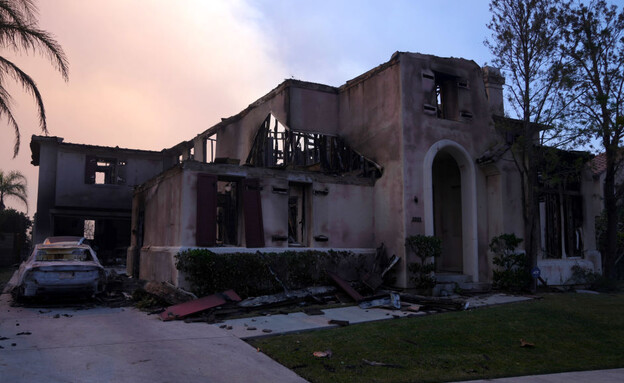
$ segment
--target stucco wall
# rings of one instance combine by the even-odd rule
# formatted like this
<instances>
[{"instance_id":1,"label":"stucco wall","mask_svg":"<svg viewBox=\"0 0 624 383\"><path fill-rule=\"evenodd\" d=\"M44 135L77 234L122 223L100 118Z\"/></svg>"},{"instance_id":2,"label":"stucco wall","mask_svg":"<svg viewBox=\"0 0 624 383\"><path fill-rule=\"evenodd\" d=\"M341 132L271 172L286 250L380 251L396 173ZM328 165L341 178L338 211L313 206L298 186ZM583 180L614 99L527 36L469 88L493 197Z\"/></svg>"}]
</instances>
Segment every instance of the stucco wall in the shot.
<instances>
[{"instance_id":1,"label":"stucco wall","mask_svg":"<svg viewBox=\"0 0 624 383\"><path fill-rule=\"evenodd\" d=\"M39 170L37 198L37 213L34 218L33 239L34 244L42 243L45 238L51 233L52 225L52 219L48 211L54 207L56 192L57 152L57 147L55 143L47 143L40 146L39 159Z\"/></svg>"},{"instance_id":2,"label":"stucco wall","mask_svg":"<svg viewBox=\"0 0 624 383\"><path fill-rule=\"evenodd\" d=\"M154 183L143 191L144 211L145 213L144 246L176 246L180 245L182 236L182 194L183 180L182 173L178 168L173 171L167 173L163 176L158 178L158 182Z\"/></svg>"},{"instance_id":3,"label":"stucco wall","mask_svg":"<svg viewBox=\"0 0 624 383\"><path fill-rule=\"evenodd\" d=\"M456 160L462 174L462 213L464 265L464 274L472 275L474 281L488 281L491 276L491 258L487 251L487 245L492 232L503 229L502 213L501 197L506 190L506 197L513 198L519 189L509 188L510 176L490 178L488 187L488 175L496 177L502 172L495 164L486 170L476 164L476 159L501 142L503 137L495 131L485 90L481 69L474 62L461 59L446 59L408 53L401 56L402 94L402 110L404 153L404 201L405 209L402 219L406 228L406 235L431 234L432 223L427 221L434 217L427 213L427 204L433 204L432 198L427 201L425 188L431 187L431 169L425 161L425 156L433 148L449 152ZM463 82L467 82L467 87L457 87L457 104L461 111L470 113L473 117L465 117L459 114L453 119L441 118L436 115L424 112L424 105L431 102L425 98L426 92L431 86L427 81L432 81L422 74L451 75ZM415 261L408 257L405 262Z\"/></svg>"},{"instance_id":4,"label":"stucco wall","mask_svg":"<svg viewBox=\"0 0 624 383\"><path fill-rule=\"evenodd\" d=\"M258 129L269 113L271 113L283 124L287 124L288 96L288 88L282 88L281 90L253 106L240 116L233 118L233 121L226 124L218 129L217 138L218 142L216 152L216 157L223 157L239 159L241 164L245 163L252 146L256 133Z\"/></svg>"},{"instance_id":5,"label":"stucco wall","mask_svg":"<svg viewBox=\"0 0 624 383\"><path fill-rule=\"evenodd\" d=\"M162 171L162 160L158 158L146 158L113 152L98 152L79 150L75 150L71 147L59 147L56 174L56 196L55 201L57 206L116 209L130 209L132 198L132 189L134 185L140 184ZM93 155L125 161L126 182L122 185L112 184L85 184L85 177L86 155Z\"/></svg>"},{"instance_id":6,"label":"stucco wall","mask_svg":"<svg viewBox=\"0 0 624 383\"><path fill-rule=\"evenodd\" d=\"M290 90L289 112L288 121L283 121L283 123L288 124L291 129L302 131L334 135L338 130L338 101L337 90L332 91L301 88L292 86Z\"/></svg>"},{"instance_id":7,"label":"stucco wall","mask_svg":"<svg viewBox=\"0 0 624 383\"><path fill-rule=\"evenodd\" d=\"M352 148L383 166L384 170L383 176L376 181L373 193L373 204L370 208L374 218L374 246L379 246L383 241L389 253L403 257L405 232L402 220L403 210L403 163L401 111L400 74L399 65L395 63L385 67L362 81L357 80L341 88L339 117L340 121L339 134L343 136ZM399 284L404 284L401 273L399 275ZM347 209L340 209L345 214Z\"/></svg>"},{"instance_id":8,"label":"stucco wall","mask_svg":"<svg viewBox=\"0 0 624 383\"><path fill-rule=\"evenodd\" d=\"M201 173L214 174L229 180L241 180L246 177L260 179L264 231L266 247L288 249L288 240L275 241L273 236L288 236L288 195L275 191L287 190L290 184L302 185L306 188L307 202L306 224L308 235L306 248L372 248L376 247L372 206L374 195L372 182L351 177L351 182L346 182L345 178L302 172L254 168L231 165L185 162L143 185L135 192L133 208L133 232L132 245L128 252L128 267L132 270L137 263L134 258L140 251L140 276L163 280L177 280L177 273L173 268L173 249L195 246L197 214L197 176ZM141 249L137 249L138 215L142 204L144 211L145 230ZM244 246L244 224L240 219L238 229ZM324 234L328 241L317 241L313 237ZM315 190L323 192L315 194Z\"/></svg>"}]
</instances>

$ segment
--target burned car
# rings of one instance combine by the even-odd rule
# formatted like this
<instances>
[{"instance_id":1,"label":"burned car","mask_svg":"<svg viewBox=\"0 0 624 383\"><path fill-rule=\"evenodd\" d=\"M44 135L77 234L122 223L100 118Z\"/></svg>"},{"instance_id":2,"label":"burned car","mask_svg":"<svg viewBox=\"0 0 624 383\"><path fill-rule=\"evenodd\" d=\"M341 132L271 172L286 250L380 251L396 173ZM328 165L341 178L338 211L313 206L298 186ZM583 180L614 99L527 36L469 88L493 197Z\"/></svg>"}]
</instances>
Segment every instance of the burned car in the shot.
<instances>
[{"instance_id":1,"label":"burned car","mask_svg":"<svg viewBox=\"0 0 624 383\"><path fill-rule=\"evenodd\" d=\"M103 291L106 278L104 269L92 248L86 243L84 238L78 237L49 237L42 244L36 245L28 259L21 264L18 272L17 283L13 291L14 297L19 298L58 294L69 294L87 296L91 296Z\"/></svg>"}]
</instances>

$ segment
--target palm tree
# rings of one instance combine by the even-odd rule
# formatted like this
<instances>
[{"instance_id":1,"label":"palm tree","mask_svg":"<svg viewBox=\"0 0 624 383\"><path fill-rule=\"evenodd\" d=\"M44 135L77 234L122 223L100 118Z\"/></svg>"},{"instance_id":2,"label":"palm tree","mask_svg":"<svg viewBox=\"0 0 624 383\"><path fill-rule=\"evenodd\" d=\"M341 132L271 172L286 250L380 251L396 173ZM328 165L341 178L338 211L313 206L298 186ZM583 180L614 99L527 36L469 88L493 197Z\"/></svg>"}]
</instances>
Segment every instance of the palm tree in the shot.
<instances>
[{"instance_id":1,"label":"palm tree","mask_svg":"<svg viewBox=\"0 0 624 383\"><path fill-rule=\"evenodd\" d=\"M68 62L61 47L48 32L38 28L37 7L32 0L0 0L0 48L4 48L17 53L26 52L39 52L50 60L53 65L61 74L66 82L68 78ZM47 134L46 114L41 95L33 79L12 62L0 55L0 116L4 116L15 133L14 158L18 155L20 144L20 134L19 127L11 111L11 97L6 88L7 77L14 80L22 86L26 92L33 96L38 106L39 122L42 132Z\"/></svg>"},{"instance_id":2,"label":"palm tree","mask_svg":"<svg viewBox=\"0 0 624 383\"><path fill-rule=\"evenodd\" d=\"M12 171L6 174L0 169L0 211L5 210L4 197L15 197L21 200L25 204L28 210L26 178L23 174L18 171Z\"/></svg>"}]
</instances>

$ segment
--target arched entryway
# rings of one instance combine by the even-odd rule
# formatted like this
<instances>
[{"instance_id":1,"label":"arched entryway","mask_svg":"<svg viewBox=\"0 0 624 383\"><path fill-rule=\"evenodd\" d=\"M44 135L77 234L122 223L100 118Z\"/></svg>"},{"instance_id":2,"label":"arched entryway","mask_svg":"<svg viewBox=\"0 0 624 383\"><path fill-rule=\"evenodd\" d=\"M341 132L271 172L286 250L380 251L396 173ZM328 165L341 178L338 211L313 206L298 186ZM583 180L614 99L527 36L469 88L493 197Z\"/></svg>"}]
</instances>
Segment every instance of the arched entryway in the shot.
<instances>
[{"instance_id":1,"label":"arched entryway","mask_svg":"<svg viewBox=\"0 0 624 383\"><path fill-rule=\"evenodd\" d=\"M443 240L443 256L437 260L437 270L441 272L450 272L459 273L471 276L473 282L478 282L478 255L476 189L476 170L470 155L462 146L451 140L441 140L430 147L425 156L423 167L424 181L425 235L437 235Z\"/></svg>"},{"instance_id":2,"label":"arched entryway","mask_svg":"<svg viewBox=\"0 0 624 383\"><path fill-rule=\"evenodd\" d=\"M432 167L434 226L434 235L443 241L442 254L436 262L436 272L463 273L462 215L461 184L461 175L459 167L452 155L442 150L435 156Z\"/></svg>"}]
</instances>

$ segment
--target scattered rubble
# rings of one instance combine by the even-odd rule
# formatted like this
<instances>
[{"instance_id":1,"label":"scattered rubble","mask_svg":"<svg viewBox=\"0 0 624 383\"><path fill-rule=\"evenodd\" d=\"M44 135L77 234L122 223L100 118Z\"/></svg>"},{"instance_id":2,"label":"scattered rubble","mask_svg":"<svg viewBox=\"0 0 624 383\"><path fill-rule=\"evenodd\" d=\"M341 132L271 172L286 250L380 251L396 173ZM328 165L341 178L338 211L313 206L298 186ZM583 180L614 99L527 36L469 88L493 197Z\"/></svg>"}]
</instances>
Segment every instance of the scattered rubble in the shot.
<instances>
[{"instance_id":1,"label":"scattered rubble","mask_svg":"<svg viewBox=\"0 0 624 383\"><path fill-rule=\"evenodd\" d=\"M391 292L388 296L382 298L370 297L363 301L359 303L359 307L365 309L371 308L380 307L395 309L401 309L400 297L399 294Z\"/></svg>"},{"instance_id":2,"label":"scattered rubble","mask_svg":"<svg viewBox=\"0 0 624 383\"><path fill-rule=\"evenodd\" d=\"M361 301L365 298L358 292L346 281L338 276L337 274L327 271L327 273L330 277L330 278L334 280L338 286L352 298L357 302Z\"/></svg>"},{"instance_id":3,"label":"scattered rubble","mask_svg":"<svg viewBox=\"0 0 624 383\"><path fill-rule=\"evenodd\" d=\"M304 289L296 290L270 295L248 298L238 304L239 307L249 308L268 307L283 304L288 304L297 303L307 298L317 296L325 296L329 294L333 294L336 290L334 287L322 286L316 286L314 287L309 287Z\"/></svg>"},{"instance_id":4,"label":"scattered rubble","mask_svg":"<svg viewBox=\"0 0 624 383\"><path fill-rule=\"evenodd\" d=\"M174 305L198 299L196 295L179 288L168 282L162 282L150 281L145 284L144 290L149 293L157 296L166 301L168 305Z\"/></svg>"}]
</instances>

